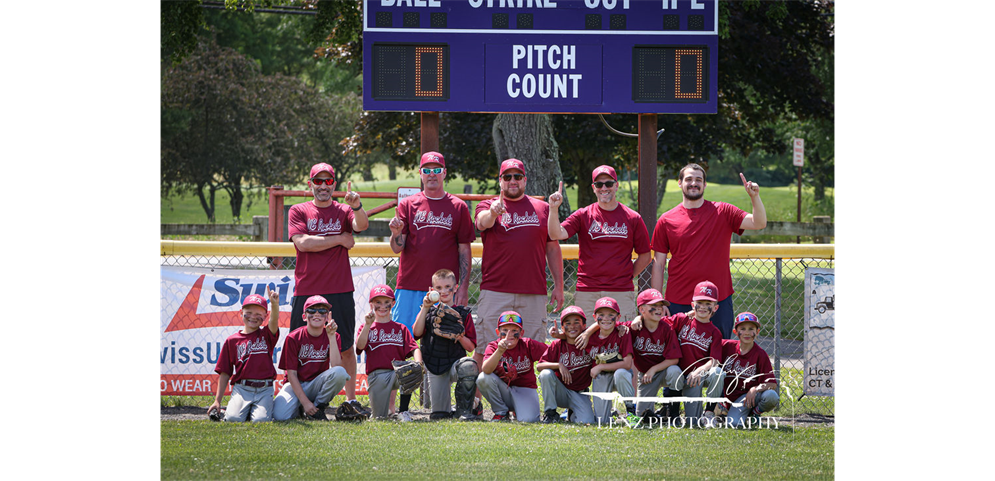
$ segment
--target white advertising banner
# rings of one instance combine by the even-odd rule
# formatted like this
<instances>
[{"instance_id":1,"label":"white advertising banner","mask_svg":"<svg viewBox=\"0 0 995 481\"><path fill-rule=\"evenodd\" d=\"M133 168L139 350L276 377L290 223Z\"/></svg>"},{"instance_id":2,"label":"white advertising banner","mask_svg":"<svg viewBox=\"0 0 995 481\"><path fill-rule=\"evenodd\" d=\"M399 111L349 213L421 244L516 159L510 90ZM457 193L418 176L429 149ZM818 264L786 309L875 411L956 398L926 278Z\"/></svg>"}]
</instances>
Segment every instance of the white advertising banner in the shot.
<instances>
[{"instance_id":1,"label":"white advertising banner","mask_svg":"<svg viewBox=\"0 0 995 481\"><path fill-rule=\"evenodd\" d=\"M212 395L216 393L218 377L214 370L222 344L227 337L241 329L243 325L240 312L242 300L250 294L265 295L267 286L280 292L279 310L280 338L274 351L273 362L276 368L284 341L289 331L295 273L291 270L253 270L221 269L163 266L161 270L161 308L160 331L161 395ZM352 267L356 313L356 332L340 334L355 339L363 323L363 319L370 311L368 297L373 286L386 282L386 271L380 266ZM365 356L358 356L357 394L366 394ZM277 390L282 386L283 373L278 369Z\"/></svg>"},{"instance_id":2,"label":"white advertising banner","mask_svg":"<svg viewBox=\"0 0 995 481\"><path fill-rule=\"evenodd\" d=\"M807 268L805 272L805 280L804 353L804 391L806 395L834 396L834 389L835 295L834 291L835 283L834 269Z\"/></svg>"}]
</instances>

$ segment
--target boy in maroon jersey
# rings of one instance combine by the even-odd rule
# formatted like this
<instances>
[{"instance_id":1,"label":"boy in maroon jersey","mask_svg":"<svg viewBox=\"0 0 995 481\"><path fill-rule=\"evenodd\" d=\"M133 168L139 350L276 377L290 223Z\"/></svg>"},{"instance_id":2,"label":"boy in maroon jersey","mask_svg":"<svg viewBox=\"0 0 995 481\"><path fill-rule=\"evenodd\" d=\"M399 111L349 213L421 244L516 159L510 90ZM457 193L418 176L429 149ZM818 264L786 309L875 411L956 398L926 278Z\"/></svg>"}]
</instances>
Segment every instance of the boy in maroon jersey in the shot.
<instances>
[{"instance_id":1,"label":"boy in maroon jersey","mask_svg":"<svg viewBox=\"0 0 995 481\"><path fill-rule=\"evenodd\" d=\"M391 363L396 360L403 360L413 356L416 362L422 363L421 353L413 337L407 327L391 320L391 309L394 303L394 292L389 286L382 284L373 287L370 294L371 313L366 316L365 323L356 340L356 353L366 352L366 368L368 379L368 388L373 418L384 419L389 416L391 391L400 388L400 383ZM406 410L398 414L398 419L402 421L410 421L410 415Z\"/></svg>"},{"instance_id":2,"label":"boy in maroon jersey","mask_svg":"<svg viewBox=\"0 0 995 481\"><path fill-rule=\"evenodd\" d=\"M231 397L224 413L224 420L230 422L240 422L248 420L255 422L271 421L273 408L273 384L276 374L272 359L275 346L279 338L278 309L272 309L267 329L261 329L267 310L267 300L256 293L246 297L242 305L243 329L228 337L222 346L215 370L220 375L215 401L208 409L208 414L220 421L219 411L222 397L230 381L232 388ZM270 291L267 286L267 293L274 305L278 305L279 291Z\"/></svg>"},{"instance_id":3,"label":"boy in maroon jersey","mask_svg":"<svg viewBox=\"0 0 995 481\"><path fill-rule=\"evenodd\" d=\"M768 355L755 341L760 325L757 316L749 312L744 312L735 317L734 331L739 340L723 340L723 368L725 372L725 396L742 406L728 406L726 425L743 427L758 424L760 414L777 408L779 401L777 390L777 381ZM745 415L751 417L749 422L744 420Z\"/></svg>"},{"instance_id":4,"label":"boy in maroon jersey","mask_svg":"<svg viewBox=\"0 0 995 481\"><path fill-rule=\"evenodd\" d=\"M686 379L685 387L681 394L686 397L701 397L702 388L706 388L705 397L721 397L724 374L720 364L722 357L722 332L710 321L719 308L719 291L711 281L703 281L696 286L693 298L693 312L677 313L667 319L676 333L681 348L682 356L679 364ZM685 402L685 412L688 426L703 426L698 418L702 416L703 405L701 401ZM714 412L707 411L704 416L710 427Z\"/></svg>"},{"instance_id":5,"label":"boy in maroon jersey","mask_svg":"<svg viewBox=\"0 0 995 481\"><path fill-rule=\"evenodd\" d=\"M542 423L555 423L561 421L555 408L560 407L569 408L569 421L590 425L595 420L590 397L580 392L589 388L592 380L591 371L593 360L587 350L578 349L575 345L576 339L585 328L586 320L583 310L575 306L569 306L561 312L560 319L566 339L554 339L540 359L535 368L540 372L538 379L542 389L544 410Z\"/></svg>"},{"instance_id":6,"label":"boy in maroon jersey","mask_svg":"<svg viewBox=\"0 0 995 481\"><path fill-rule=\"evenodd\" d=\"M307 325L290 332L285 340L278 367L285 371L285 383L274 401L273 418L278 421L288 420L296 416L317 420L327 420L324 409L350 378L341 364L341 338L337 330L337 325L331 317L331 305L324 297L316 295L308 298L304 306L304 314Z\"/></svg>"},{"instance_id":7,"label":"boy in maroon jersey","mask_svg":"<svg viewBox=\"0 0 995 481\"><path fill-rule=\"evenodd\" d=\"M490 402L494 415L491 421L508 421L510 412L515 412L515 420L523 422L539 422L540 409L534 365L544 354L547 347L545 343L521 336L524 331L522 317L516 311L506 311L499 315L497 333L499 340L488 343L484 353L484 359L477 381L477 386L484 397Z\"/></svg>"}]
</instances>

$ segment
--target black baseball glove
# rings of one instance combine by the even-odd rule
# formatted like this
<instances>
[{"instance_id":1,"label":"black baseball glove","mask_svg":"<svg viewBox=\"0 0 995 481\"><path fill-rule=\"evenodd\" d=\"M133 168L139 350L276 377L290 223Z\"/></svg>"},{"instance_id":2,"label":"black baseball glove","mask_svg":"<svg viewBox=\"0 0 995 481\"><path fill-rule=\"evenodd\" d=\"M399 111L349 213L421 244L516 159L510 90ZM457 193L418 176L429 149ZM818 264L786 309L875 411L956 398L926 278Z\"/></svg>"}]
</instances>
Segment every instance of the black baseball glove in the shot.
<instances>
[{"instance_id":1,"label":"black baseball glove","mask_svg":"<svg viewBox=\"0 0 995 481\"><path fill-rule=\"evenodd\" d=\"M427 315L427 319L431 324L433 333L437 336L455 341L465 330L462 320L464 316L461 312L454 308L440 303L441 304L431 307Z\"/></svg>"},{"instance_id":2,"label":"black baseball glove","mask_svg":"<svg viewBox=\"0 0 995 481\"><path fill-rule=\"evenodd\" d=\"M350 401L345 401L336 409L335 419L338 421L363 421L367 416L356 408Z\"/></svg>"},{"instance_id":3,"label":"black baseball glove","mask_svg":"<svg viewBox=\"0 0 995 481\"><path fill-rule=\"evenodd\" d=\"M412 361L402 361L396 360L392 362L400 386L399 390L401 394L410 394L421 385L424 375L423 367L419 363Z\"/></svg>"}]
</instances>

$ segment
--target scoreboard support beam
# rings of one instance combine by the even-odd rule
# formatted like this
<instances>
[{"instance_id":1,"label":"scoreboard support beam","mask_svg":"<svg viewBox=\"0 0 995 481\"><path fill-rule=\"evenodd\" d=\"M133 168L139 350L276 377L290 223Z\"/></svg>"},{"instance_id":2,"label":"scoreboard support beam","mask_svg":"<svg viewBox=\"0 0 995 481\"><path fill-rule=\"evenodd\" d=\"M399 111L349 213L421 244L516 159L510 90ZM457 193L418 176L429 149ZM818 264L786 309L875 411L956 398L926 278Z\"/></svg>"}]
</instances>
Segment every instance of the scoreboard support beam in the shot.
<instances>
[{"instance_id":1,"label":"scoreboard support beam","mask_svg":"<svg viewBox=\"0 0 995 481\"><path fill-rule=\"evenodd\" d=\"M421 130L421 154L432 151L439 152L439 112L421 112L420 116Z\"/></svg>"},{"instance_id":2,"label":"scoreboard support beam","mask_svg":"<svg viewBox=\"0 0 995 481\"><path fill-rule=\"evenodd\" d=\"M638 114L638 167L640 186L638 196L638 211L644 222L651 235L656 222L657 200L656 183L657 175L657 114Z\"/></svg>"}]
</instances>

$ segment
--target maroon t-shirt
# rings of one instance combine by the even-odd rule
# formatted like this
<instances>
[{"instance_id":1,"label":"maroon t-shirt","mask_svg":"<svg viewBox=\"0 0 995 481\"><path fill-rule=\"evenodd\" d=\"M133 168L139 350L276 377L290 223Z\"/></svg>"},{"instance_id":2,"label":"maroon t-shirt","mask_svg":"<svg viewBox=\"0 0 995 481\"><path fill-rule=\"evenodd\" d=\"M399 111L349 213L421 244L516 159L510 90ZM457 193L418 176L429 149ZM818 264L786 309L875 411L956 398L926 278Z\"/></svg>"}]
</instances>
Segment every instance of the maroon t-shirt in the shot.
<instances>
[{"instance_id":1,"label":"maroon t-shirt","mask_svg":"<svg viewBox=\"0 0 995 481\"><path fill-rule=\"evenodd\" d=\"M317 336L312 336L308 333L307 326L303 326L288 334L285 340L278 367L284 371L293 370L297 371L298 380L302 382L310 381L330 367L329 349L330 345L327 334L323 331ZM337 349L341 352L341 335L336 331L335 336ZM285 373L285 380L289 381Z\"/></svg>"},{"instance_id":2,"label":"maroon t-shirt","mask_svg":"<svg viewBox=\"0 0 995 481\"><path fill-rule=\"evenodd\" d=\"M272 333L266 325L247 335L240 331L228 337L222 345L218 360L214 372L231 374L230 383L234 384L242 380L260 380L275 379L277 374L273 364L273 353L279 336Z\"/></svg>"},{"instance_id":3,"label":"maroon t-shirt","mask_svg":"<svg viewBox=\"0 0 995 481\"><path fill-rule=\"evenodd\" d=\"M593 366L594 361L590 353L590 348L579 349L574 345L569 344L566 340L554 339L548 347L544 355L540 358L540 362L546 362L559 363L569 370L572 382L564 385L570 390L577 391L590 387L592 380L590 371ZM560 371L555 368L554 372L557 378L563 381Z\"/></svg>"},{"instance_id":4,"label":"maroon t-shirt","mask_svg":"<svg viewBox=\"0 0 995 481\"><path fill-rule=\"evenodd\" d=\"M546 275L546 246L549 241L547 222L549 209L548 203L527 196L523 196L516 201L503 200L507 212L490 228L481 232L483 248L480 289L508 293L542 295L547 294ZM489 209L496 198L479 202L475 209L475 217Z\"/></svg>"},{"instance_id":5,"label":"maroon t-shirt","mask_svg":"<svg viewBox=\"0 0 995 481\"><path fill-rule=\"evenodd\" d=\"M621 324L630 328L630 334L633 350L633 364L638 371L644 373L655 365L660 363L667 359L681 359L681 351L674 332L667 322L661 321L655 331L650 332L644 320L642 329L635 331L631 329L631 320Z\"/></svg>"},{"instance_id":6,"label":"maroon t-shirt","mask_svg":"<svg viewBox=\"0 0 995 481\"><path fill-rule=\"evenodd\" d=\"M573 213L561 224L570 237L578 233L579 249L577 291L633 291L632 260L632 251L641 254L650 252L649 237L645 224L639 214L620 203L616 209L609 211L602 209L596 202Z\"/></svg>"},{"instance_id":7,"label":"maroon t-shirt","mask_svg":"<svg viewBox=\"0 0 995 481\"><path fill-rule=\"evenodd\" d=\"M502 354L502 359L512 365L517 371L517 377L510 385L514 387L521 387L537 389L537 381L533 364L541 359L547 348L546 344L532 339L522 337L514 348L506 351ZM497 351L498 340L489 343L485 350L484 357L485 361Z\"/></svg>"},{"instance_id":8,"label":"maroon t-shirt","mask_svg":"<svg viewBox=\"0 0 995 481\"><path fill-rule=\"evenodd\" d=\"M366 348L361 351L357 350L357 354L366 353L366 373L368 374L378 369L393 369L392 360L403 360L413 355L413 351L417 348L417 344L406 326L393 321L389 321L385 323L374 322L371 327Z\"/></svg>"},{"instance_id":9,"label":"maroon t-shirt","mask_svg":"<svg viewBox=\"0 0 995 481\"><path fill-rule=\"evenodd\" d=\"M617 352L623 358L629 355L633 355L632 338L628 335L622 336L616 327L607 338L600 338L600 330L591 336L588 342L592 358L603 353L612 353Z\"/></svg>"},{"instance_id":10,"label":"maroon t-shirt","mask_svg":"<svg viewBox=\"0 0 995 481\"><path fill-rule=\"evenodd\" d=\"M447 268L459 277L458 244L470 244L476 239L474 226L465 202L447 193L440 199L431 199L421 192L401 200L396 209L396 215L404 224L401 232L406 236L404 246L400 256L396 288L421 291L428 290L432 283L432 275L440 269Z\"/></svg>"},{"instance_id":11,"label":"maroon t-shirt","mask_svg":"<svg viewBox=\"0 0 995 481\"><path fill-rule=\"evenodd\" d=\"M304 296L350 292L354 290L353 279L349 262L348 249L342 246L337 246L318 252L302 252L294 246L298 256L295 269L295 295ZM296 235L327 236L353 232L352 225L354 214L349 205L335 202L324 208L317 208L312 200L291 207L288 216L288 231L291 239Z\"/></svg>"},{"instance_id":12,"label":"maroon t-shirt","mask_svg":"<svg viewBox=\"0 0 995 481\"><path fill-rule=\"evenodd\" d=\"M723 367L726 374L724 385L724 396L734 402L741 396L745 394L753 387L763 383L777 383L768 354L756 342L750 351L744 355L740 353L740 341L726 339L722 341Z\"/></svg>"},{"instance_id":13,"label":"maroon t-shirt","mask_svg":"<svg viewBox=\"0 0 995 481\"><path fill-rule=\"evenodd\" d=\"M682 370L686 375L712 359L719 363L722 358L722 333L713 323L701 323L695 317L690 317L685 313L678 313L668 318L676 334L681 350L682 356L679 364Z\"/></svg>"}]
</instances>

